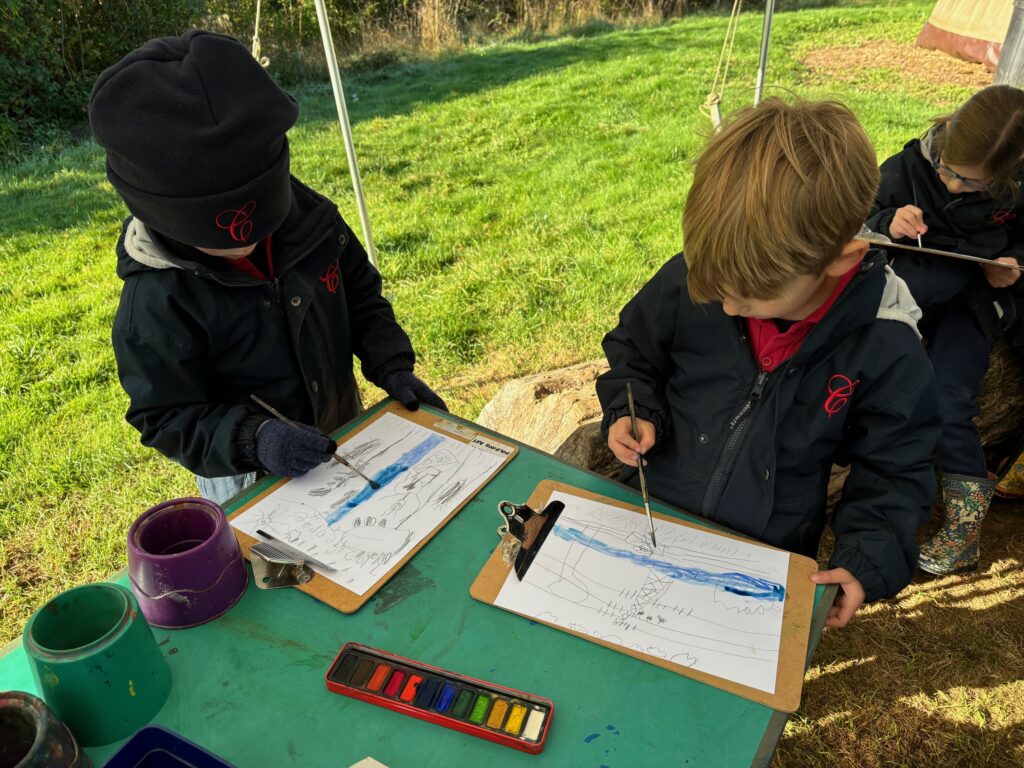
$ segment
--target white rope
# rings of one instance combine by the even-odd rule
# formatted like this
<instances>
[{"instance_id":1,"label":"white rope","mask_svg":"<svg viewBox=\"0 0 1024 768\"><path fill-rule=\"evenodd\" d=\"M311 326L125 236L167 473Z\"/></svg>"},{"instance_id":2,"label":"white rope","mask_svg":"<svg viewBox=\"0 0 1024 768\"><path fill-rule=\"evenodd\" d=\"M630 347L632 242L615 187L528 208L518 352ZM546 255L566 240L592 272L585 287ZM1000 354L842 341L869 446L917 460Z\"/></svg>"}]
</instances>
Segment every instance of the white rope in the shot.
<instances>
[{"instance_id":1,"label":"white rope","mask_svg":"<svg viewBox=\"0 0 1024 768\"><path fill-rule=\"evenodd\" d=\"M713 81L711 88L704 103L701 107L701 112L712 120L713 126L716 130L721 120L720 106L721 98L726 86L729 67L732 57L742 3L742 0L734 0Z\"/></svg>"},{"instance_id":2,"label":"white rope","mask_svg":"<svg viewBox=\"0 0 1024 768\"><path fill-rule=\"evenodd\" d=\"M252 46L251 53L254 58L259 62L262 67L267 68L270 62L268 57L261 57L261 50L259 32L261 4L261 0L256 0L256 10L254 32L252 40Z\"/></svg>"}]
</instances>

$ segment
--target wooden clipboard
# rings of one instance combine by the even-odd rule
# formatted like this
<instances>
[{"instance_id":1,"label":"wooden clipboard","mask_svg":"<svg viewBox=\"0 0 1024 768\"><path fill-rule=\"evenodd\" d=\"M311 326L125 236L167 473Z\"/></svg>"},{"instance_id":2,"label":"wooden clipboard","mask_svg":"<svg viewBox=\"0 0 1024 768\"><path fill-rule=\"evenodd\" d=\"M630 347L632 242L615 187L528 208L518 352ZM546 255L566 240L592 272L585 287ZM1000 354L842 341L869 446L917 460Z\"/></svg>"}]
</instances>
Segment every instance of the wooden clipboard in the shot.
<instances>
[{"instance_id":1,"label":"wooden clipboard","mask_svg":"<svg viewBox=\"0 0 1024 768\"><path fill-rule=\"evenodd\" d=\"M477 493L519 453L515 445L498 440L488 434L424 409L409 411L396 402L392 402L371 416L362 424L343 434L335 433L333 437L346 440L357 435L387 413L393 414L436 432L447 438L466 444L480 440L491 449L504 455L503 461L486 479ZM320 574L315 575L310 582L295 587L343 613L354 613L365 603L390 579L474 497L475 493L468 497L411 549L385 574L361 595L343 587ZM228 517L229 521L238 516L288 482L290 478L282 478L239 508ZM260 540L232 527L245 557L251 559L249 549Z\"/></svg>"},{"instance_id":2,"label":"wooden clipboard","mask_svg":"<svg viewBox=\"0 0 1024 768\"><path fill-rule=\"evenodd\" d=\"M770 693L609 642L550 623L531 615L519 614L529 619L607 647L780 711L794 712L799 706L811 626L815 587L809 576L818 570L816 561L788 552L790 556L776 676L775 692ZM500 543L495 549L470 588L471 597L494 606L498 595L512 570L512 565L503 562ZM538 485L527 502L535 511L543 509L554 491L561 491L643 515L643 508L635 506L551 480L545 480ZM752 543L748 538L695 524L656 512L651 512L662 524L677 525L728 538ZM768 549L776 548L758 544Z\"/></svg>"}]
</instances>

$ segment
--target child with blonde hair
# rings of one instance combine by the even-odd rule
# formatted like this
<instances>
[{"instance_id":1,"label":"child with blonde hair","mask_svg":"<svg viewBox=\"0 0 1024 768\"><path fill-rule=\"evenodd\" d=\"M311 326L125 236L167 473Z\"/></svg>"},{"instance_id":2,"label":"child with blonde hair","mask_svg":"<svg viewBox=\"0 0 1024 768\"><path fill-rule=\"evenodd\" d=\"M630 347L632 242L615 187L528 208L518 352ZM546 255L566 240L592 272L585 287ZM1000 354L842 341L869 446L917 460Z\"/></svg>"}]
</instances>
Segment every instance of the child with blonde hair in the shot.
<instances>
[{"instance_id":1,"label":"child with blonde hair","mask_svg":"<svg viewBox=\"0 0 1024 768\"><path fill-rule=\"evenodd\" d=\"M818 583L837 583L841 588L827 623L843 627L863 602L896 595L911 579L917 558L916 531L926 517L936 486L930 459L939 428L932 372L915 327L919 312L902 281L886 266L884 256L856 237L871 206L879 176L872 144L850 110L837 103L767 99L757 107L740 110L710 142L698 160L683 219L685 253L673 257L621 311L619 325L603 339L611 369L597 381L609 446L622 463L633 466L643 457L650 493L677 506L775 546L814 557L826 522L826 489L833 463L851 465L841 500L830 521L836 540L829 568L812 577ZM638 439L631 437L626 384L631 382L639 416Z\"/></svg>"}]
</instances>

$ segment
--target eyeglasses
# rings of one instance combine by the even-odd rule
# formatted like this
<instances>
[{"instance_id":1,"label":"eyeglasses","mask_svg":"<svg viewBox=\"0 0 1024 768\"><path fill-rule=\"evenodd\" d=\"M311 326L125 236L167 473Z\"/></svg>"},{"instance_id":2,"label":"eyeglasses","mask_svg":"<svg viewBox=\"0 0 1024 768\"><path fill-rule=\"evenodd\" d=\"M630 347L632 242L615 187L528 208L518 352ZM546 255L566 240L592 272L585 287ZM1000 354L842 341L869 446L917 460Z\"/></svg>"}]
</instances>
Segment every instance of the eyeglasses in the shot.
<instances>
[{"instance_id":1,"label":"eyeglasses","mask_svg":"<svg viewBox=\"0 0 1024 768\"><path fill-rule=\"evenodd\" d=\"M958 180L967 190L984 191L988 189L988 185L986 183L960 175L944 164L937 158L932 160L932 164L933 168L939 176L948 181Z\"/></svg>"}]
</instances>

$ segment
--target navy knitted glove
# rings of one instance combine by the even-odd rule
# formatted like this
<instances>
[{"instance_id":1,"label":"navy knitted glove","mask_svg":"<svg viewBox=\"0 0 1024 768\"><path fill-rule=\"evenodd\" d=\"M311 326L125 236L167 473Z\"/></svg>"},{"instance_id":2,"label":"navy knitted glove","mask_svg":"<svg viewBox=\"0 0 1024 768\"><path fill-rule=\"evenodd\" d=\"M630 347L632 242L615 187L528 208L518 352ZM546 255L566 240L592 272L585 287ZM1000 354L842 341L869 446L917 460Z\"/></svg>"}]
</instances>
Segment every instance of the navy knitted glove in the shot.
<instances>
[{"instance_id":1,"label":"navy knitted glove","mask_svg":"<svg viewBox=\"0 0 1024 768\"><path fill-rule=\"evenodd\" d=\"M270 472L277 475L289 477L297 477L305 474L315 467L330 459L337 449L336 443L313 427L306 425L291 426L278 419L270 419L259 427L256 437L256 452L259 462Z\"/></svg>"},{"instance_id":2,"label":"navy knitted glove","mask_svg":"<svg viewBox=\"0 0 1024 768\"><path fill-rule=\"evenodd\" d=\"M442 399L411 371L404 370L390 372L382 379L382 386L389 396L398 401L408 410L417 410L420 402L447 412L447 407Z\"/></svg>"}]
</instances>

